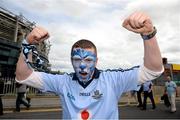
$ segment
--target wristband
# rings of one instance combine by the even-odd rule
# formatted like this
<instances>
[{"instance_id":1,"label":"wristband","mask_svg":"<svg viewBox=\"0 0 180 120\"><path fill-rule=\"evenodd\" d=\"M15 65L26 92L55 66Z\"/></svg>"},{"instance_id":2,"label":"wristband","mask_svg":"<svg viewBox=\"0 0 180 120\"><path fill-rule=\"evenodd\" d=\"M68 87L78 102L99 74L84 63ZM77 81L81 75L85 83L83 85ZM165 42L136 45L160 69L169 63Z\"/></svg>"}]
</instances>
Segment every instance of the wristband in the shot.
<instances>
[{"instance_id":1,"label":"wristband","mask_svg":"<svg viewBox=\"0 0 180 120\"><path fill-rule=\"evenodd\" d=\"M44 61L42 60L38 54L36 46L32 44L30 44L24 39L22 43L22 52L25 58L25 62L26 62L29 68L37 68L42 66L40 65L42 65ZM36 62L34 63L30 62L28 58L29 53L32 53L36 58Z\"/></svg>"},{"instance_id":2,"label":"wristband","mask_svg":"<svg viewBox=\"0 0 180 120\"><path fill-rule=\"evenodd\" d=\"M141 36L143 39L144 40L148 40L152 38L156 35L157 31L157 30L154 26L154 28L153 32L148 35L145 35L141 34Z\"/></svg>"}]
</instances>

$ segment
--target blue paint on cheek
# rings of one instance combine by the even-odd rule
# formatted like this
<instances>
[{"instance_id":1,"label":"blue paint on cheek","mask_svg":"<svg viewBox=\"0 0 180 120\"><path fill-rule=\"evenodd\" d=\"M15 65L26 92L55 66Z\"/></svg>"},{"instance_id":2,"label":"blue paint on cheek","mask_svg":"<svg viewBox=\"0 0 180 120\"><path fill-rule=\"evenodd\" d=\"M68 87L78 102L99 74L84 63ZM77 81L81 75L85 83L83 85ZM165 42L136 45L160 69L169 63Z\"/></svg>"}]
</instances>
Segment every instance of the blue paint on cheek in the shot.
<instances>
[{"instance_id":1,"label":"blue paint on cheek","mask_svg":"<svg viewBox=\"0 0 180 120\"><path fill-rule=\"evenodd\" d=\"M90 67L90 71L93 72L95 69L95 64L94 64Z\"/></svg>"},{"instance_id":2,"label":"blue paint on cheek","mask_svg":"<svg viewBox=\"0 0 180 120\"><path fill-rule=\"evenodd\" d=\"M91 68L90 66L90 71L94 71L95 67L96 66L92 66Z\"/></svg>"}]
</instances>

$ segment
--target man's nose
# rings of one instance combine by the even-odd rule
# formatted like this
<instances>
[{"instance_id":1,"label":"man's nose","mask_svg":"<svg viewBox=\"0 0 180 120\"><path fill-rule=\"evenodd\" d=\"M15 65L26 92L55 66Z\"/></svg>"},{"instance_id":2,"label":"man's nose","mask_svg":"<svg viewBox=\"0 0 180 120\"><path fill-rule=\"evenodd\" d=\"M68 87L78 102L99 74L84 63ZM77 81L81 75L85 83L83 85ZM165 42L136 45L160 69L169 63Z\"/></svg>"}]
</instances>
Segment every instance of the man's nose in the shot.
<instances>
[{"instance_id":1,"label":"man's nose","mask_svg":"<svg viewBox=\"0 0 180 120\"><path fill-rule=\"evenodd\" d=\"M80 69L83 70L86 68L86 65L82 62L81 61Z\"/></svg>"}]
</instances>

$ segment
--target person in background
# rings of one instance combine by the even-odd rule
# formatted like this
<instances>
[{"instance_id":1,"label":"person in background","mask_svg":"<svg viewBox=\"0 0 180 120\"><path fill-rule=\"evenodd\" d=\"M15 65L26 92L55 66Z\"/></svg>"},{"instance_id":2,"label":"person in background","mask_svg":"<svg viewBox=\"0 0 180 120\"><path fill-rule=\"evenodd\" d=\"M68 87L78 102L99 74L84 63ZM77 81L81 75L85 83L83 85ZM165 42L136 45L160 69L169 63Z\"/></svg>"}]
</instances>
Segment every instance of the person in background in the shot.
<instances>
[{"instance_id":1,"label":"person in background","mask_svg":"<svg viewBox=\"0 0 180 120\"><path fill-rule=\"evenodd\" d=\"M165 82L165 94L167 94L171 105L170 109L171 108L170 110L171 112L172 113L176 112L176 101L175 100L178 95L177 86L175 82L171 80L171 77L169 76L167 76L167 82Z\"/></svg>"},{"instance_id":2,"label":"person in background","mask_svg":"<svg viewBox=\"0 0 180 120\"><path fill-rule=\"evenodd\" d=\"M150 98L152 105L152 109L155 109L156 107L153 95L152 86L152 84L153 86L152 81L148 81L144 83L143 86L144 98L143 103L142 110L146 110L147 100L148 96Z\"/></svg>"},{"instance_id":3,"label":"person in background","mask_svg":"<svg viewBox=\"0 0 180 120\"><path fill-rule=\"evenodd\" d=\"M24 95L26 99L28 102L29 105L31 103L31 99L28 95L29 90L29 86L27 86L26 89L25 95Z\"/></svg>"},{"instance_id":4,"label":"person in background","mask_svg":"<svg viewBox=\"0 0 180 120\"><path fill-rule=\"evenodd\" d=\"M14 112L20 112L20 105L22 104L28 108L26 109L29 109L31 105L29 104L25 97L25 95L27 91L27 85L18 83L16 83L17 93L16 104L16 108Z\"/></svg>"},{"instance_id":5,"label":"person in background","mask_svg":"<svg viewBox=\"0 0 180 120\"><path fill-rule=\"evenodd\" d=\"M4 83L2 79L0 77L0 115L3 115L3 107L2 96L4 95L3 91L4 87ZM1 77L1 72L0 75Z\"/></svg>"},{"instance_id":6,"label":"person in background","mask_svg":"<svg viewBox=\"0 0 180 120\"><path fill-rule=\"evenodd\" d=\"M128 105L132 104L130 103L133 102L137 103L136 92L136 90L131 90L133 91L130 91L126 93L127 95L127 105ZM134 101L132 101L131 101L133 97Z\"/></svg>"},{"instance_id":7,"label":"person in background","mask_svg":"<svg viewBox=\"0 0 180 120\"><path fill-rule=\"evenodd\" d=\"M137 92L137 97L138 103L137 107L140 107L141 109L142 105L142 100L141 95L143 91L143 85L139 85L139 88Z\"/></svg>"},{"instance_id":8,"label":"person in background","mask_svg":"<svg viewBox=\"0 0 180 120\"><path fill-rule=\"evenodd\" d=\"M1 95L0 93L0 115L3 115L3 105Z\"/></svg>"}]
</instances>

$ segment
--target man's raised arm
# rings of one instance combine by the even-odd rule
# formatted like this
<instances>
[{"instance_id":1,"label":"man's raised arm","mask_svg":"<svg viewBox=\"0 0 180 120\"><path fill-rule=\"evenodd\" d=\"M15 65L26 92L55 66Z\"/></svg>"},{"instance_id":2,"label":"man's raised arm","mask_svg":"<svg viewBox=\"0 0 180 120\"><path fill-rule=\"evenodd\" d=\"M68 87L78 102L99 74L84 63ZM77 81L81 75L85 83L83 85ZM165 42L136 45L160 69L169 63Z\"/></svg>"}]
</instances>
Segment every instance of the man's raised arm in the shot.
<instances>
[{"instance_id":1,"label":"man's raised arm","mask_svg":"<svg viewBox=\"0 0 180 120\"><path fill-rule=\"evenodd\" d=\"M123 27L124 27L130 31L132 31L136 33L139 33L142 37L144 41L144 66L150 70L156 72L162 72L163 68L161 55L158 44L156 40L155 33L156 35L156 28L153 26L152 21L151 21L149 16L142 12L136 12L131 15L126 19L125 19L123 23Z\"/></svg>"},{"instance_id":2,"label":"man's raised arm","mask_svg":"<svg viewBox=\"0 0 180 120\"><path fill-rule=\"evenodd\" d=\"M33 69L32 69L27 65L25 55L24 56L23 52L21 52L17 63L16 70L16 79L20 81L21 80L23 80L30 76L33 71ZM37 44L45 40L49 37L48 30L47 32L44 28L40 27L36 27L27 35L26 39L26 43L33 45L33 44ZM33 59L32 58L31 52L28 56L29 60Z\"/></svg>"}]
</instances>

